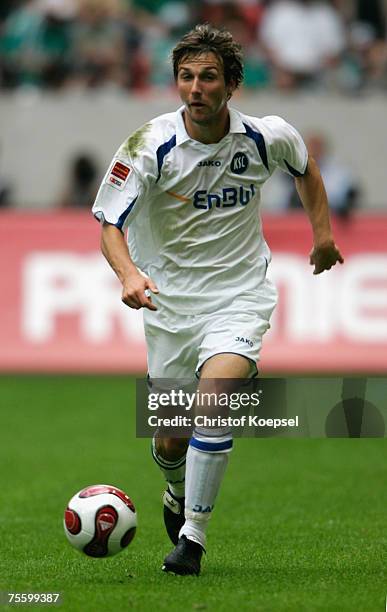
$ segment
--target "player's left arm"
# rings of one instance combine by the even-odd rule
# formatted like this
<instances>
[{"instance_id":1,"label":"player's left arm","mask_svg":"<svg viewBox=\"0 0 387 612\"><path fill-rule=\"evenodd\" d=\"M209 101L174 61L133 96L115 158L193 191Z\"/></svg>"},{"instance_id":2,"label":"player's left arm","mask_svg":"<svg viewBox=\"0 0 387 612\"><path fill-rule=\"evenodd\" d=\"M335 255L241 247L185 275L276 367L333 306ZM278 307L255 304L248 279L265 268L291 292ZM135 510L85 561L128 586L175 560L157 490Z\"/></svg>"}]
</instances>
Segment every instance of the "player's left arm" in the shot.
<instances>
[{"instance_id":1,"label":"player's left arm","mask_svg":"<svg viewBox=\"0 0 387 612\"><path fill-rule=\"evenodd\" d=\"M338 262L342 264L344 260L334 241L333 235L330 223L328 202L325 187L317 164L313 158L309 156L305 173L301 176L295 178L296 187L304 208L307 213L312 226L314 246L310 254L310 264L314 266L313 274L319 274L325 270L328 270Z\"/></svg>"}]
</instances>

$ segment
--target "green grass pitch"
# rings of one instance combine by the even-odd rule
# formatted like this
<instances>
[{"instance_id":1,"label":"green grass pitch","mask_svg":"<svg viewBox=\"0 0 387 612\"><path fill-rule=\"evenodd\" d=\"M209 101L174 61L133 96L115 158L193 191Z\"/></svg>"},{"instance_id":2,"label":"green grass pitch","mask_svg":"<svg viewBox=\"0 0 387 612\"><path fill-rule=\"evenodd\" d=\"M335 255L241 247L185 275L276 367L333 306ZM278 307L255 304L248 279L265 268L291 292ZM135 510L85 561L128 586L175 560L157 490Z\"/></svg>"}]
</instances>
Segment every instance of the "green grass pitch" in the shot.
<instances>
[{"instance_id":1,"label":"green grass pitch","mask_svg":"<svg viewBox=\"0 0 387 612\"><path fill-rule=\"evenodd\" d=\"M265 612L362 611L384 611L387 591L387 449L385 439L356 440L324 439L237 439L209 529L208 550L200 577L175 577L159 571L164 556L171 548L161 521L163 480L151 459L149 440L134 438L134 380L123 377L87 377L3 376L0 380L1 440L0 589L8 591L63 592L62 610L73 612L137 610L141 611L250 610ZM67 500L80 488L95 483L110 483L125 489L136 503L139 519L137 535L128 549L112 559L97 560L84 557L68 544L63 534L62 517Z\"/></svg>"}]
</instances>

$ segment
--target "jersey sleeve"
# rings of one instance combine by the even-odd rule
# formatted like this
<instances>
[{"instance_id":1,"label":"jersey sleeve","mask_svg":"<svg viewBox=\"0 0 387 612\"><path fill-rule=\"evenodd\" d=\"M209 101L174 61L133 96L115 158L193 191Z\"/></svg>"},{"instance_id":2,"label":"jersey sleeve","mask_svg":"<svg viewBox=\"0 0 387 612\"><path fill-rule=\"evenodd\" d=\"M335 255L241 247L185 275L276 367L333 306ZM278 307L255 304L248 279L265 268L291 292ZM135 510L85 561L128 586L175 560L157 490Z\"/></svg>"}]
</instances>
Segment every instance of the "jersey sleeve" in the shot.
<instances>
[{"instance_id":1,"label":"jersey sleeve","mask_svg":"<svg viewBox=\"0 0 387 612\"><path fill-rule=\"evenodd\" d=\"M307 166L308 158L308 154L306 146L301 136L297 130L283 119L276 116L265 117L265 125L270 135L269 144L270 161L273 168L277 167L294 177L298 177L304 175Z\"/></svg>"},{"instance_id":2,"label":"jersey sleeve","mask_svg":"<svg viewBox=\"0 0 387 612\"><path fill-rule=\"evenodd\" d=\"M92 209L94 216L101 222L107 222L114 225L122 231L126 229L144 205L155 181L154 156L146 145L145 139L139 137L137 132L127 139L117 151L102 181Z\"/></svg>"}]
</instances>

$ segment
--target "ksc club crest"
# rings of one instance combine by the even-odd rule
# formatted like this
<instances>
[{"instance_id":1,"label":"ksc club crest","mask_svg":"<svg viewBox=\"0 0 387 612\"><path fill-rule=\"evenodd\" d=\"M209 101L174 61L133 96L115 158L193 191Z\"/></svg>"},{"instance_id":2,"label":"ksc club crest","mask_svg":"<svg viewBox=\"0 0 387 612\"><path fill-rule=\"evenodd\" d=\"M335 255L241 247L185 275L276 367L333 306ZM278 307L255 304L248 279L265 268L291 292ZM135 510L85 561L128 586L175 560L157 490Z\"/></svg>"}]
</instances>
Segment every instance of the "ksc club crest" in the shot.
<instances>
[{"instance_id":1,"label":"ksc club crest","mask_svg":"<svg viewBox=\"0 0 387 612\"><path fill-rule=\"evenodd\" d=\"M239 175L244 173L247 169L249 165L249 161L247 156L245 153L241 152L237 152L234 156L231 162L231 171Z\"/></svg>"}]
</instances>

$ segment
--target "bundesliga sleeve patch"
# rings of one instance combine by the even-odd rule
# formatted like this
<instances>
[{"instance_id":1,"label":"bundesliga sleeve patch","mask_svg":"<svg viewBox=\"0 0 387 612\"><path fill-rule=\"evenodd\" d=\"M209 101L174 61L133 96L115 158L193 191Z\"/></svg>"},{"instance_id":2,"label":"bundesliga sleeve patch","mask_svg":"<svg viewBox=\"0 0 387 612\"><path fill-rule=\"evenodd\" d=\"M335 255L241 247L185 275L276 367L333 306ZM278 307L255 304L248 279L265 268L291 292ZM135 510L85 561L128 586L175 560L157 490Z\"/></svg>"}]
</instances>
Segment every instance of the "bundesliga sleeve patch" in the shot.
<instances>
[{"instance_id":1,"label":"bundesliga sleeve patch","mask_svg":"<svg viewBox=\"0 0 387 612\"><path fill-rule=\"evenodd\" d=\"M106 182L113 187L121 191L123 190L132 169L131 167L119 161L115 161L107 177Z\"/></svg>"}]
</instances>

